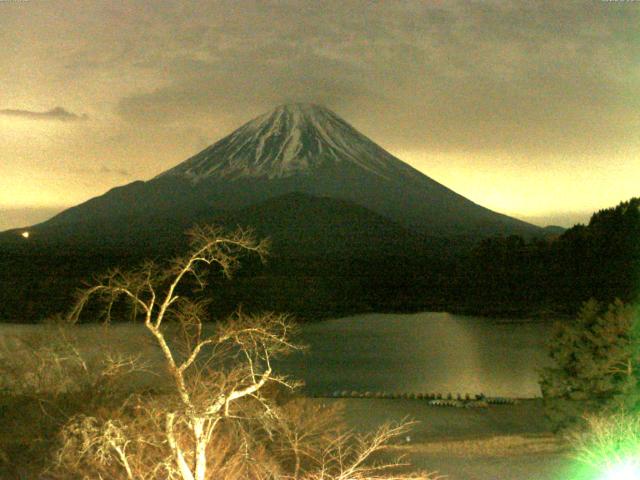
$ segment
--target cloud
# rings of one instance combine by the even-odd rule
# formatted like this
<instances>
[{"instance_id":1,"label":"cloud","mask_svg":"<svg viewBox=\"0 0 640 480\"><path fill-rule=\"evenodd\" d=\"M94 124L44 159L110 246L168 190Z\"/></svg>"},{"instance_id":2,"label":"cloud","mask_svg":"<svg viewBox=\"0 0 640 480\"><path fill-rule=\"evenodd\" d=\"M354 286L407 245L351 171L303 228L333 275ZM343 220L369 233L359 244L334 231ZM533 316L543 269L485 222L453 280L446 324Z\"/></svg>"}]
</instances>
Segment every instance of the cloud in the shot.
<instances>
[{"instance_id":1,"label":"cloud","mask_svg":"<svg viewBox=\"0 0 640 480\"><path fill-rule=\"evenodd\" d=\"M79 115L69 111L62 107L58 106L50 110L42 112L40 111L34 111L18 109L0 109L0 115L17 117L34 120L41 120L72 121L78 121L85 120L89 117L85 114Z\"/></svg>"},{"instance_id":2,"label":"cloud","mask_svg":"<svg viewBox=\"0 0 640 480\"><path fill-rule=\"evenodd\" d=\"M105 175L118 177L129 178L133 176L131 172L126 169L122 168L117 168L110 167L106 165L103 165L97 168L87 167L76 167L69 169L74 173L82 175L101 176Z\"/></svg>"},{"instance_id":3,"label":"cloud","mask_svg":"<svg viewBox=\"0 0 640 480\"><path fill-rule=\"evenodd\" d=\"M640 42L624 32L634 19L640 21L640 9L618 8L605 1L589 4L545 2L508 4L490 1L473 3L387 2L354 7L358 2L337 3L331 8L316 8L310 3L300 9L252 6L233 16L227 10L224 24L214 22L224 12L202 11L181 18L180 35L174 35L162 55L148 55L138 67L163 71L167 79L162 86L125 95L116 108L123 119L141 125L210 121L230 129L260 113L286 101L308 101L327 105L373 138L400 149L421 149L431 151L501 153L527 155L611 153L622 145L638 144L631 134L639 128L640 82L635 58L640 54ZM210 29L205 26L208 18L213 22Z\"/></svg>"},{"instance_id":4,"label":"cloud","mask_svg":"<svg viewBox=\"0 0 640 480\"><path fill-rule=\"evenodd\" d=\"M113 175L122 177L127 178L131 177L133 175L128 170L121 168L111 168L103 165L98 171L98 173L103 174Z\"/></svg>"}]
</instances>

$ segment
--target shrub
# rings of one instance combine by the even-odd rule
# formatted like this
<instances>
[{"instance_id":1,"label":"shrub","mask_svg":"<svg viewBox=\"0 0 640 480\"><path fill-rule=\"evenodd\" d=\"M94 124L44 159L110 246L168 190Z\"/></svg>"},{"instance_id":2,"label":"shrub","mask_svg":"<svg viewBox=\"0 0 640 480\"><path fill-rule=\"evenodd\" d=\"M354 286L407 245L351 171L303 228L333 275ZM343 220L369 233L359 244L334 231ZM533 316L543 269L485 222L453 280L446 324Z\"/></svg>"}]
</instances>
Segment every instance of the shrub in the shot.
<instances>
[{"instance_id":1,"label":"shrub","mask_svg":"<svg viewBox=\"0 0 640 480\"><path fill-rule=\"evenodd\" d=\"M617 301L605 308L593 299L584 304L574 322L556 324L549 346L549 352L553 365L542 371L540 383L547 414L556 430L562 430L573 427L580 427L586 415L617 411L622 408L632 410L638 405L640 389L638 384L640 343L636 310Z\"/></svg>"},{"instance_id":2,"label":"shrub","mask_svg":"<svg viewBox=\"0 0 640 480\"><path fill-rule=\"evenodd\" d=\"M74 416L103 410L112 411L121 405L132 392L131 385L135 380L132 368L139 369L141 365L117 350L117 346L102 332L102 341L92 346L101 353L90 358L76 347L76 332L71 326L57 323L40 326L29 333L11 335L4 339L9 346L0 354L0 447L0 478L36 478L56 448L56 433Z\"/></svg>"}]
</instances>

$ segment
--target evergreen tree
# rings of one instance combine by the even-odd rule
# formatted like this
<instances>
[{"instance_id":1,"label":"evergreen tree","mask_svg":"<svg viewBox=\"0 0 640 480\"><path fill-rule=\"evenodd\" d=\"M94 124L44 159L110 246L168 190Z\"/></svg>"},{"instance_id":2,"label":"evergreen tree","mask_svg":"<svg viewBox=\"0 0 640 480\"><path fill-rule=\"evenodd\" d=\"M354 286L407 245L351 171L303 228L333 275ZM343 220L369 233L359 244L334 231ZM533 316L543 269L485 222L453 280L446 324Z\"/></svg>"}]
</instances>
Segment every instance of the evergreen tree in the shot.
<instances>
[{"instance_id":1,"label":"evergreen tree","mask_svg":"<svg viewBox=\"0 0 640 480\"><path fill-rule=\"evenodd\" d=\"M631 411L640 406L640 340L637 311L617 300L606 308L593 299L584 304L578 316L573 322L557 324L549 346L549 353L554 365L543 370L540 382L547 415L557 431L579 425L586 414L608 413L620 410Z\"/></svg>"}]
</instances>

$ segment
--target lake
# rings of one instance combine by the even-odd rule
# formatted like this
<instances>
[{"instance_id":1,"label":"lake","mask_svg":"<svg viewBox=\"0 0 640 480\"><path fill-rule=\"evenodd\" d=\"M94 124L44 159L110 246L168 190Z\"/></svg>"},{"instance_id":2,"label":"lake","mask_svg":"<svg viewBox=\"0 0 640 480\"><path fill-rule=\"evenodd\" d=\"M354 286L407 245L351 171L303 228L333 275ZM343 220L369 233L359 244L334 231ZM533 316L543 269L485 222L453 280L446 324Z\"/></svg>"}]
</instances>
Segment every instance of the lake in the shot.
<instances>
[{"instance_id":1,"label":"lake","mask_svg":"<svg viewBox=\"0 0 640 480\"><path fill-rule=\"evenodd\" d=\"M292 360L286 369L304 380L310 392L324 393L346 390L398 393L464 393L527 398L540 396L537 370L548 364L545 345L551 333L551 322L508 321L431 312L412 314L368 314L332 320L306 326L302 334L303 342L310 346L309 352Z\"/></svg>"},{"instance_id":2,"label":"lake","mask_svg":"<svg viewBox=\"0 0 640 480\"><path fill-rule=\"evenodd\" d=\"M303 325L301 341L310 347L308 351L278 362L280 369L304 381L309 392L320 394L330 394L336 391L407 393L478 394L525 398L540 396L537 371L548 363L545 344L551 332L551 322L509 321L432 312L413 314L366 314ZM96 354L110 345L127 352L151 352L141 325L120 324L107 328L96 325L74 327L82 350ZM41 336L57 334L44 326L30 325L0 324L0 357L20 347L21 338L33 339Z\"/></svg>"}]
</instances>

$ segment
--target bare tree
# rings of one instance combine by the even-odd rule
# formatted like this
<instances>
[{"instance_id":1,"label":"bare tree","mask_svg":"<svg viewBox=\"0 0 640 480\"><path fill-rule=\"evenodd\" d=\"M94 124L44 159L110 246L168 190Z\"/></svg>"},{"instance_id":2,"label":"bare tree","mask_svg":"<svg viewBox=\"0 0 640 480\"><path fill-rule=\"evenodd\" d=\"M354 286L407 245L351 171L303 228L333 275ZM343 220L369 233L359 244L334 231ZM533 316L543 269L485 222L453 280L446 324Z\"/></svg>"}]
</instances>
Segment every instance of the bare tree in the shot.
<instances>
[{"instance_id":1,"label":"bare tree","mask_svg":"<svg viewBox=\"0 0 640 480\"><path fill-rule=\"evenodd\" d=\"M274 374L271 362L273 356L298 347L288 340L292 325L284 315L247 316L239 315L232 321L222 324L210 335L205 334L206 304L178 294L188 275L194 278L200 287L204 287L204 272L201 267L217 265L225 275L230 275L237 265L238 253L251 250L261 256L266 255L266 243L255 241L247 232L240 230L228 236L210 227L200 227L191 232L191 252L188 256L176 259L168 269L161 269L151 262L132 272L111 271L94 286L83 292L70 315L76 321L89 300L97 296L106 302L106 311L109 319L114 303L122 297L134 306L134 311L141 314L146 329L151 333L162 353L165 367L171 377L179 402L165 413L164 431L178 477L187 480L204 480L207 476L207 448L215 431L222 419L242 415L233 408L235 403L246 397L250 397L260 402L268 413L270 409L268 400L261 395L261 390L270 382L277 382L288 387L294 386L284 378ZM111 449L118 455L129 479L133 477L132 470L125 460L124 446L117 446L112 440ZM227 371L221 362L231 350L240 361ZM112 438L118 437L113 433L117 430L112 423L107 429ZM180 435L178 430L187 429L190 435Z\"/></svg>"},{"instance_id":2,"label":"bare tree","mask_svg":"<svg viewBox=\"0 0 640 480\"><path fill-rule=\"evenodd\" d=\"M316 428L310 428L309 418L303 432L286 410L276 403L272 388L293 389L297 383L274 372L272 358L302 348L290 340L294 325L287 316L274 314L248 315L239 312L226 322L207 325L207 302L193 300L186 294L189 281L198 288L205 287L206 268L217 267L223 275L230 275L238 265L239 254L252 252L264 258L268 244L256 240L243 229L229 235L211 227L199 227L191 232L191 252L162 269L150 261L134 271L111 271L81 293L68 318L76 323L93 297L103 301L107 322L117 304L123 300L131 306L134 318L140 318L160 352L164 371L168 378L168 389L161 393L132 396L114 418L79 416L71 420L61 434L62 444L52 474L73 470L75 474L101 478L205 480L212 479L268 478L321 480L326 479L353 480L384 477L376 475L398 464L393 461L377 467L365 466L365 460L380 449L392 437L404 431L404 426L383 429L371 438L354 437L329 428L315 416ZM287 465L286 457L294 459Z\"/></svg>"},{"instance_id":3,"label":"bare tree","mask_svg":"<svg viewBox=\"0 0 640 480\"><path fill-rule=\"evenodd\" d=\"M403 473L409 466L402 457L398 458L371 460L386 450L391 441L406 434L412 426L412 422L405 421L398 424L384 424L376 431L368 435L355 435L350 432L345 432L332 438L323 448L321 460L318 466L304 476L304 480L405 480L412 479L435 480L442 480L448 477L425 472Z\"/></svg>"}]
</instances>

